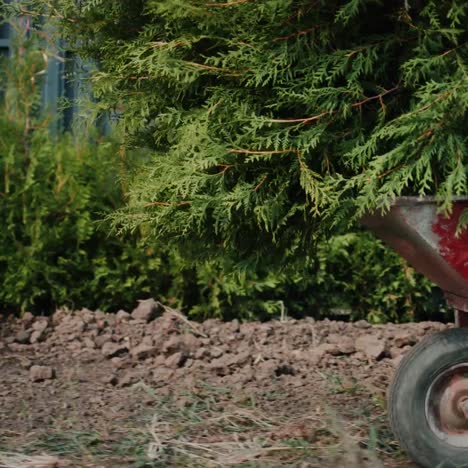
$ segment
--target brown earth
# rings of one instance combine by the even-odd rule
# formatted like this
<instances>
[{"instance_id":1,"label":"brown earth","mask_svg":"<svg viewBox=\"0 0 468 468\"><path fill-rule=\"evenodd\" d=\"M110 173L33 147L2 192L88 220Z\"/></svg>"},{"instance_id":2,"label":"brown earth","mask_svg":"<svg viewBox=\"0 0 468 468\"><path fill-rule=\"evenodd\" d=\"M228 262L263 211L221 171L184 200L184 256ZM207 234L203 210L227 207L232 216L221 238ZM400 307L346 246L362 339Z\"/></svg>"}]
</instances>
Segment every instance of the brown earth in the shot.
<instances>
[{"instance_id":1,"label":"brown earth","mask_svg":"<svg viewBox=\"0 0 468 468\"><path fill-rule=\"evenodd\" d=\"M4 320L0 332L0 466L49 468L55 466L110 467L180 466L185 467L238 466L253 467L412 467L395 442L387 424L385 411L386 391L397 364L405 352L425 336L448 326L438 323L371 325L363 321L351 323L311 319L247 323L208 320L201 324L189 321L183 315L149 299L131 313L105 314L99 311L58 311L50 318L26 315L20 320Z\"/></svg>"}]
</instances>

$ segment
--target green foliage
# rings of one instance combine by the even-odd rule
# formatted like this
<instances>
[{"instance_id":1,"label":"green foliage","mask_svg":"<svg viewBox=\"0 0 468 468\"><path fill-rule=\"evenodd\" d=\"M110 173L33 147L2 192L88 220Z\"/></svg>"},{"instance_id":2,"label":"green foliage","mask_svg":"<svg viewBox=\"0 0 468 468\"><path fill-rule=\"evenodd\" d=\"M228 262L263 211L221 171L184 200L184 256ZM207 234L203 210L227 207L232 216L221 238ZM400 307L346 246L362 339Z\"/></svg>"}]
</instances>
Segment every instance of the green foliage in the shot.
<instances>
[{"instance_id":1,"label":"green foliage","mask_svg":"<svg viewBox=\"0 0 468 468\"><path fill-rule=\"evenodd\" d=\"M13 58L0 68L4 75L0 81L1 93L4 97L0 110L0 248L0 307L5 310L31 309L39 312L63 305L108 308L118 306L132 306L137 298L156 293L162 287L160 270L163 257L156 252L148 253L139 239L130 236L124 241L109 237L105 231L99 228L98 221L123 204L123 187L119 180L129 170L116 142L103 140L93 141L90 134L52 136L49 130L50 119L40 113L41 96L40 91L42 71L46 65L47 58L37 35L29 35L26 22L18 28Z\"/></svg>"},{"instance_id":2,"label":"green foliage","mask_svg":"<svg viewBox=\"0 0 468 468\"><path fill-rule=\"evenodd\" d=\"M319 318L333 317L344 320L365 319L375 323L408 321L416 319L441 319L445 311L441 297L428 280L419 275L400 258L367 232L354 232L320 241L315 256L309 258L300 271L296 266L279 270L258 270L240 274L232 272L233 268L205 264L192 272L195 283L180 284L180 292L189 290L198 293L190 297L188 303L191 315L197 318L205 318L215 316L226 318L264 319L283 316L298 317L309 315Z\"/></svg>"},{"instance_id":3,"label":"green foliage","mask_svg":"<svg viewBox=\"0 0 468 468\"><path fill-rule=\"evenodd\" d=\"M320 243L318 251L317 286L320 290L320 299L324 318L336 309L348 310L352 319L365 319L375 323L391 321L395 322L428 319L440 319L447 310L443 305L443 300L440 294L427 279L418 274L401 258L368 233L358 232L333 237L327 242Z\"/></svg>"},{"instance_id":4,"label":"green foliage","mask_svg":"<svg viewBox=\"0 0 468 468\"><path fill-rule=\"evenodd\" d=\"M351 310L351 318L367 318L373 321L402 320L433 314L440 302L432 298L432 287L368 234L354 232L324 239L325 227L340 227L365 210L383 206L401 192L438 193L447 202L453 194L465 192L466 88L464 29L467 9L462 2L429 2L409 10L375 1L276 0L203 3L197 0L93 1L52 0L48 2L24 1L5 7L52 16L79 53L100 63L92 79L100 109L118 110L124 146L83 135L52 137L47 130L49 121L39 115L40 99L39 86L44 66L43 47L37 47L38 36L30 34L4 71L9 75L2 82L6 105L0 111L0 218L4 228L0 234L0 306L45 310L57 305L109 308L131 307L138 298L151 295L189 312L193 317L256 318L308 314L322 317ZM108 235L98 222L107 216L124 239Z\"/></svg>"},{"instance_id":5,"label":"green foliage","mask_svg":"<svg viewBox=\"0 0 468 468\"><path fill-rule=\"evenodd\" d=\"M46 131L35 131L25 142L23 128L0 111L0 221L2 228L0 235L0 303L3 309L31 309L45 312L56 306L80 307L85 306L106 309L118 306L131 308L137 298L156 293L160 288L161 259L159 255L149 255L143 245L135 238L128 238L125 242L109 237L103 229L99 229L98 221L107 213L123 204L121 189L117 184L119 163L115 144L102 142L98 145L79 142L68 135L53 140Z\"/></svg>"},{"instance_id":6,"label":"green foliage","mask_svg":"<svg viewBox=\"0 0 468 468\"><path fill-rule=\"evenodd\" d=\"M93 1L55 0L47 3L46 12L60 21L61 29L80 54L99 61L99 69L93 76L94 89L104 108L119 108L126 144L149 147L154 159L132 185L128 206L113 216L117 230L134 230L144 225L148 236L170 242L197 257L235 257L244 269L255 263L289 262L293 256L302 260L321 232L345 228L369 210L384 209L400 194L437 194L444 210L449 209L452 195L467 193L466 163L468 84L466 65L468 6L465 0L419 0L387 2L376 0L246 0L220 1L181 0ZM37 9L37 0L21 2Z\"/></svg>"}]
</instances>

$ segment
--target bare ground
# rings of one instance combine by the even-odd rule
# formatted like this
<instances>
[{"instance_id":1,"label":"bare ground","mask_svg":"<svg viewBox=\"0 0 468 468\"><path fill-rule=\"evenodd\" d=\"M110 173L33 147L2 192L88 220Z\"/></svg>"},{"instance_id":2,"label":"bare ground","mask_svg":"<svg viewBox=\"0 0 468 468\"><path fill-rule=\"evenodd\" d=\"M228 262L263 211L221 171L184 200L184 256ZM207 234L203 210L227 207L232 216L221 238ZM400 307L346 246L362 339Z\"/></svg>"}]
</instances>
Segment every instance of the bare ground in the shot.
<instances>
[{"instance_id":1,"label":"bare ground","mask_svg":"<svg viewBox=\"0 0 468 468\"><path fill-rule=\"evenodd\" d=\"M365 322L349 323L308 319L250 323L207 321L201 324L191 322L179 313L152 301L145 301L132 313L105 314L99 311L59 311L51 318L26 316L21 320L3 320L0 333L0 467L50 468L55 466L98 467L311 467L412 467L394 440L386 420L386 391L396 366L404 353L425 336L447 326L437 323L372 326Z\"/></svg>"}]
</instances>

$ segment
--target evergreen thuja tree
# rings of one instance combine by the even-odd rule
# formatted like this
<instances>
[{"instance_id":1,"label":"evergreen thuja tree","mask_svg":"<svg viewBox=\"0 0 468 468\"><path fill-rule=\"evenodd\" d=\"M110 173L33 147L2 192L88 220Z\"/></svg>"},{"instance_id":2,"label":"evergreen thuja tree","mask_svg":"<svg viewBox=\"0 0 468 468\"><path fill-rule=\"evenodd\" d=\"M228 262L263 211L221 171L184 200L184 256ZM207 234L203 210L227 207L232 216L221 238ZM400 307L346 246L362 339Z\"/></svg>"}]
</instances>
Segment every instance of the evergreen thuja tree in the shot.
<instances>
[{"instance_id":1,"label":"evergreen thuja tree","mask_svg":"<svg viewBox=\"0 0 468 468\"><path fill-rule=\"evenodd\" d=\"M466 168L468 84L466 62L468 55L468 5L466 0L254 0L144 0L107 2L103 0L51 0L43 13L56 18L69 41L83 56L94 59L99 67L91 80L103 108L118 110L127 145L151 148L153 159L134 181L127 208L115 214L115 225L120 229L144 228L146 235L178 244L194 254L234 255L244 261L297 257L322 232L332 227L339 228L371 209L386 209L395 197L404 194L436 194L445 209L449 209L452 195L467 193ZM36 1L23 1L22 11L37 10Z\"/></svg>"}]
</instances>

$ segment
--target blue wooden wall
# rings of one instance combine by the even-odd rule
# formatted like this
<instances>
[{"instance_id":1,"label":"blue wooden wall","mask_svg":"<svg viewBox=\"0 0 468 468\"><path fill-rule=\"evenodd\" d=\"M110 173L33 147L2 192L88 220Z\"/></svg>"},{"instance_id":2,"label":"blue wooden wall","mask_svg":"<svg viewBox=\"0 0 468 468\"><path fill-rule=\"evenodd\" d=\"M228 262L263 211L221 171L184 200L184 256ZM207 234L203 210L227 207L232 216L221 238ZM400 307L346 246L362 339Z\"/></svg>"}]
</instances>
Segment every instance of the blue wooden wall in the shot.
<instances>
[{"instance_id":1,"label":"blue wooden wall","mask_svg":"<svg viewBox=\"0 0 468 468\"><path fill-rule=\"evenodd\" d=\"M92 95L87 84L88 69L82 61L67 52L63 52L62 47L56 48L52 43L46 73L43 78L42 99L44 111L51 112L57 116L53 126L53 130L71 130L76 122L79 111L79 101ZM11 43L14 32L12 28L7 24L0 24L0 56L9 56L11 52ZM100 130L107 134L108 131L108 120L104 118L99 121ZM64 107L63 105L65 101L71 105Z\"/></svg>"},{"instance_id":2,"label":"blue wooden wall","mask_svg":"<svg viewBox=\"0 0 468 468\"><path fill-rule=\"evenodd\" d=\"M9 51L9 47L10 41L9 39L10 35L9 26L6 24L0 24L0 56L8 55Z\"/></svg>"}]
</instances>

